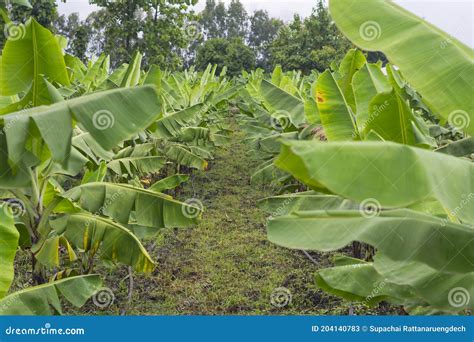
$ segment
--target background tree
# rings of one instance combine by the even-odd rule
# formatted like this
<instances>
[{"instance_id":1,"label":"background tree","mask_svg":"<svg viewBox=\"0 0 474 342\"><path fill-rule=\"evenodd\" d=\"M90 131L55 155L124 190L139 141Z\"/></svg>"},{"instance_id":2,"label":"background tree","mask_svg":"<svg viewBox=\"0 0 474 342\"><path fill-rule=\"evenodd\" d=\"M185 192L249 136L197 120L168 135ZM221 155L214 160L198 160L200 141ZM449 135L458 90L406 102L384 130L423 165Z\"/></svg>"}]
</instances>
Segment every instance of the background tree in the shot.
<instances>
[{"instance_id":1,"label":"background tree","mask_svg":"<svg viewBox=\"0 0 474 342\"><path fill-rule=\"evenodd\" d=\"M270 54L270 45L277 35L279 30L284 26L283 20L272 18L271 19L267 11L261 10L256 10L250 18L250 26L248 40L248 44L255 52L257 60L257 66L266 70L271 70L270 60L269 62Z\"/></svg>"},{"instance_id":2,"label":"background tree","mask_svg":"<svg viewBox=\"0 0 474 342\"><path fill-rule=\"evenodd\" d=\"M196 4L198 0L129 0L125 1L91 0L91 2L99 6L104 10L105 22L96 16L90 18L91 26L104 32L103 51L111 56L112 65L116 66L130 60L135 50L139 48L143 52L145 63L155 63L163 67L175 68L180 66L181 61L179 49L187 47L188 38L184 29L185 22L190 19L190 7ZM100 24L95 24L93 19L99 19Z\"/></svg>"},{"instance_id":3,"label":"background tree","mask_svg":"<svg viewBox=\"0 0 474 342\"><path fill-rule=\"evenodd\" d=\"M56 20L55 24L58 34L62 35L68 39L68 47L66 51L71 54L79 58L83 61L86 61L89 43L91 39L91 33L92 29L90 25L86 22L80 20L78 13L73 13L68 16L62 15Z\"/></svg>"},{"instance_id":4,"label":"background tree","mask_svg":"<svg viewBox=\"0 0 474 342\"><path fill-rule=\"evenodd\" d=\"M318 4L311 15L303 20L299 16L295 16L292 22L285 28L281 30L271 45L271 62L274 64L281 64L283 68L287 70L298 69L307 74L314 69L321 71L329 67L330 63L334 60L340 60L351 46L351 44L338 30L336 26L332 23L329 13L322 0L319 0Z\"/></svg>"},{"instance_id":5,"label":"background tree","mask_svg":"<svg viewBox=\"0 0 474 342\"><path fill-rule=\"evenodd\" d=\"M248 32L248 15L242 3L238 0L232 0L227 11L226 30L228 39L239 38L246 39Z\"/></svg>"},{"instance_id":6,"label":"background tree","mask_svg":"<svg viewBox=\"0 0 474 342\"><path fill-rule=\"evenodd\" d=\"M29 19L27 18L33 17L39 23L46 28L51 29L54 33L56 30L54 24L59 16L57 10L57 5L55 0L29 0L31 8L25 6L15 5L11 5L10 16L13 21L24 23Z\"/></svg>"},{"instance_id":7,"label":"background tree","mask_svg":"<svg viewBox=\"0 0 474 342\"><path fill-rule=\"evenodd\" d=\"M245 45L241 38L235 38L230 40L221 38L214 38L206 41L198 48L196 58L195 64L198 69L201 70L205 69L209 64L217 64L219 73L224 67L227 67L227 73L232 76L238 75L244 70L250 70L255 68L256 62L255 56L251 48Z\"/></svg>"}]
</instances>

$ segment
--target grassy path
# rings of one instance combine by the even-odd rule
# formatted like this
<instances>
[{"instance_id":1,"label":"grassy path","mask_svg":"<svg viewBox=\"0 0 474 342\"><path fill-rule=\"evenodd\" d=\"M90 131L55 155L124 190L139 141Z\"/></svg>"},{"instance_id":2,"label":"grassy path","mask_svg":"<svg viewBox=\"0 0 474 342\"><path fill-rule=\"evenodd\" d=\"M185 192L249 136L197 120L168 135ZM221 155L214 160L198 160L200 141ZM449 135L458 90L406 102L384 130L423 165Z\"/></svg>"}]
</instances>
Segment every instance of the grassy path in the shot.
<instances>
[{"instance_id":1,"label":"grassy path","mask_svg":"<svg viewBox=\"0 0 474 342\"><path fill-rule=\"evenodd\" d=\"M192 184L188 184L180 196L181 200L196 198L203 202L206 211L199 226L191 229L166 232L161 242L150 251L158 266L154 275L144 278L138 276L131 314L346 314L349 307L316 289L312 277L315 266L298 251L292 251L275 246L267 241L265 229L265 213L255 206L258 200L270 194L249 184L250 173L254 166L246 153L246 146L241 143L243 136L237 131L230 145L220 150L207 171L195 174ZM282 287L288 289L274 303L282 307L271 304L272 293ZM283 306L290 293L292 302ZM329 261L322 259L323 264Z\"/></svg>"}]
</instances>

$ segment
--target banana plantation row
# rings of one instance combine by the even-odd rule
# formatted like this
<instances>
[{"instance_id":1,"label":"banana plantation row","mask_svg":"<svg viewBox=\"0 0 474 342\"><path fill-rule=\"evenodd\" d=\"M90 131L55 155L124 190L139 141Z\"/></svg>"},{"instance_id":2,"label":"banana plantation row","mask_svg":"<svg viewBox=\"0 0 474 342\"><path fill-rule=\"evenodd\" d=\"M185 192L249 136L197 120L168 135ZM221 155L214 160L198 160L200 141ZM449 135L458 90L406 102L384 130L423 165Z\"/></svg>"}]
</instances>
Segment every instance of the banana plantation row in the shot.
<instances>
[{"instance_id":1,"label":"banana plantation row","mask_svg":"<svg viewBox=\"0 0 474 342\"><path fill-rule=\"evenodd\" d=\"M315 280L319 288L348 300L373 305L383 301L402 306L411 314L465 313L474 307L474 187L472 103L473 66L471 49L391 3L383 1L357 2L348 7L344 0L330 0L330 12L341 31L361 49L384 52L391 64L368 63L361 50L350 50L342 61L334 61L329 71L304 76L299 72L283 72L278 66L270 76L258 70L230 79L214 65L201 74L191 70L172 73L155 68L140 70L142 55L137 51L130 62L111 72L107 55L85 64L63 51L64 42L32 19L23 26L24 35L6 42L0 63L0 266L0 314L23 314L46 315L61 313L63 299L80 308L103 287L101 277L94 273L99 263L125 264L136 272L148 273L158 267L143 245L141 240L166 228L192 227L200 221L204 208L193 199L181 203L170 195L188 179L193 170L205 170L215 150L226 144L232 132L229 127L230 107L239 107L239 114L232 114L246 135L250 154L261 163L251 176L251 182L273 185L276 196L262 199L258 205L269 213L268 240L286 248L325 252L345 250L336 255L333 267L315 270ZM14 277L15 255L19 249L30 251L32 286L17 292L9 291Z\"/></svg>"}]
</instances>

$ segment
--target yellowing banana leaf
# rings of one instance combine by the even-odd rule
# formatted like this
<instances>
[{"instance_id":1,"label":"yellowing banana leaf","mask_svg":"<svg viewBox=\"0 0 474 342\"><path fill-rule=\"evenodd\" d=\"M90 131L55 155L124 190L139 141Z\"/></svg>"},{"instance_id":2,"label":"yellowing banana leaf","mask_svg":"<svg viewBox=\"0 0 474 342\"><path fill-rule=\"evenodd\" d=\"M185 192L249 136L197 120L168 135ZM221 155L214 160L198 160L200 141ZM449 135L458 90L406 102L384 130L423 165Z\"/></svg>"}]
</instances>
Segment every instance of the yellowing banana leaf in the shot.
<instances>
[{"instance_id":1,"label":"yellowing banana leaf","mask_svg":"<svg viewBox=\"0 0 474 342\"><path fill-rule=\"evenodd\" d=\"M367 142L323 143L300 141L285 141L280 155L275 164L315 190L326 189L333 193L358 202L373 198L380 203L382 207L393 208L406 206L430 199L435 199L445 207L448 215L458 217L462 222L474 224L474 202L471 197L474 192L474 164L470 162L443 154L393 143Z\"/></svg>"},{"instance_id":2,"label":"yellowing banana leaf","mask_svg":"<svg viewBox=\"0 0 474 342\"><path fill-rule=\"evenodd\" d=\"M356 1L338 0L329 0L329 8L333 19L340 30L356 45L364 50L375 51L381 51L386 55L390 62L399 67L405 77L423 97L435 112L439 113L443 119L454 121L468 133L474 135L474 103L472 99L474 80L473 50L456 39L406 10L391 1L379 0L360 0Z\"/></svg>"},{"instance_id":3,"label":"yellowing banana leaf","mask_svg":"<svg viewBox=\"0 0 474 342\"><path fill-rule=\"evenodd\" d=\"M8 215L9 209L7 204L0 202L0 270L1 268L0 277L0 300L7 293L14 276L14 271L13 264L18 246L19 238L19 234L17 229L15 226L12 215ZM1 311L1 304L0 309Z\"/></svg>"},{"instance_id":4,"label":"yellowing banana leaf","mask_svg":"<svg viewBox=\"0 0 474 342\"><path fill-rule=\"evenodd\" d=\"M102 282L99 276L95 275L88 275L86 276L79 276L67 278L63 280L25 289L11 294L0 301L0 315L26 315L45 316L57 314L62 314L60 296L76 307L82 307L87 301L91 297L101 288Z\"/></svg>"},{"instance_id":5,"label":"yellowing banana leaf","mask_svg":"<svg viewBox=\"0 0 474 342\"><path fill-rule=\"evenodd\" d=\"M50 221L51 225L56 232L67 240L69 244L86 252L99 250L102 257L131 266L138 272L151 272L155 266L153 261L146 250L138 239L128 228L100 216L87 213L76 213L63 215L56 219ZM39 248L39 254L45 262L46 265L57 265L56 252L48 241Z\"/></svg>"}]
</instances>

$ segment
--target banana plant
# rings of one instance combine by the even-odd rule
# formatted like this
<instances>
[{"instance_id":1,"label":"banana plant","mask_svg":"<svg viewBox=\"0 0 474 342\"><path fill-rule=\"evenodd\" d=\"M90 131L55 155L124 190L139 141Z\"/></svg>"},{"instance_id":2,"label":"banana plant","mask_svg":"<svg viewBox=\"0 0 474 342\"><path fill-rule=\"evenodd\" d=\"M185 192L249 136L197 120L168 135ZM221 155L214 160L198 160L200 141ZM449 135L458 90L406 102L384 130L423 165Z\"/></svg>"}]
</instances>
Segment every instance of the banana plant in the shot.
<instances>
[{"instance_id":1,"label":"banana plant","mask_svg":"<svg viewBox=\"0 0 474 342\"><path fill-rule=\"evenodd\" d=\"M473 238L474 210L474 168L471 160L453 157L472 154L472 139L468 136L451 147L445 146L439 148L427 129L431 115L437 115L441 123L451 121L450 112L460 113L468 124L473 117L468 94L472 93L472 83L466 82L464 71L472 70L472 50L452 38L445 52L441 43L449 38L446 34L390 2L374 0L348 4L340 0L330 0L331 13L338 27L360 48L385 52L391 63L386 68L387 77L380 69L380 65L364 63L362 55L351 51L337 72L326 71L319 77L315 90L315 97L328 142L308 141L285 141L275 164L308 186L311 191L286 200L295 202L269 221L268 234L270 241L289 248L324 251L336 251L357 240L375 247L375 255L363 260L344 257L336 260L335 266L317 271L316 282L322 289L346 299L372 305L384 300L403 306L409 313L417 314L461 313L465 310L474 308ZM266 199L261 205L272 211L283 199ZM430 70L437 70L436 76L421 67L430 59ZM413 49L413 41L422 41L424 48ZM472 134L472 124L460 128ZM435 60L433 51L445 56ZM444 57L450 60L449 66L443 64ZM450 90L444 91L447 83Z\"/></svg>"}]
</instances>

